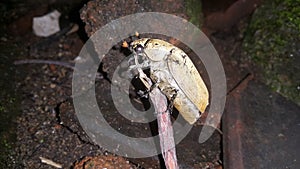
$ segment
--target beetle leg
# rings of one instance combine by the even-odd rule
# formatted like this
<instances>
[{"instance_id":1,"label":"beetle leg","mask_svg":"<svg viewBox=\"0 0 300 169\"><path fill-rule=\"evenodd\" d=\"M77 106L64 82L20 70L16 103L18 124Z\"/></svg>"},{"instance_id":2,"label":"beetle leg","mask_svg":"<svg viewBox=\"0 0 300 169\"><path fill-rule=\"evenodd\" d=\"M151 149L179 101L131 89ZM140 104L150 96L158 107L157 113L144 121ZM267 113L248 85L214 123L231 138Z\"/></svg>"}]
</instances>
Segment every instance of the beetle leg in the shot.
<instances>
[{"instance_id":1,"label":"beetle leg","mask_svg":"<svg viewBox=\"0 0 300 169\"><path fill-rule=\"evenodd\" d=\"M134 65L135 63L135 53L134 55L129 57L128 62L127 60L128 65Z\"/></svg>"},{"instance_id":2,"label":"beetle leg","mask_svg":"<svg viewBox=\"0 0 300 169\"><path fill-rule=\"evenodd\" d=\"M149 93L150 92L155 88L158 87L158 83L156 83L154 84L150 87Z\"/></svg>"},{"instance_id":3,"label":"beetle leg","mask_svg":"<svg viewBox=\"0 0 300 169\"><path fill-rule=\"evenodd\" d=\"M139 98L148 98L149 96L149 90L143 91L144 90L140 90L136 93L139 95Z\"/></svg>"},{"instance_id":4,"label":"beetle leg","mask_svg":"<svg viewBox=\"0 0 300 169\"><path fill-rule=\"evenodd\" d=\"M150 78L148 78L141 68L136 69L138 70L139 74L139 78L148 90L150 90L151 86L152 86L152 82Z\"/></svg>"},{"instance_id":5,"label":"beetle leg","mask_svg":"<svg viewBox=\"0 0 300 169\"><path fill-rule=\"evenodd\" d=\"M170 104L168 106L168 110L172 111L170 110L172 110L174 105L174 101L177 96L177 90L175 89L173 89L174 94L171 96L170 100Z\"/></svg>"},{"instance_id":6,"label":"beetle leg","mask_svg":"<svg viewBox=\"0 0 300 169\"><path fill-rule=\"evenodd\" d=\"M169 83L170 79L169 80L170 75L168 75L168 72L164 70L154 70L156 71L152 71L151 75L151 79L157 84L159 88L168 98L170 102L170 104L168 106L168 110L172 110L174 103L174 101L177 96L177 92L178 90Z\"/></svg>"},{"instance_id":7,"label":"beetle leg","mask_svg":"<svg viewBox=\"0 0 300 169\"><path fill-rule=\"evenodd\" d=\"M136 53L134 54L135 64L138 65L139 65L138 58L138 54Z\"/></svg>"},{"instance_id":8,"label":"beetle leg","mask_svg":"<svg viewBox=\"0 0 300 169\"><path fill-rule=\"evenodd\" d=\"M170 86L167 86L163 85L166 87L161 88L162 92L168 97L169 101L170 102L168 106L168 110L172 111L170 110L172 110L174 105L174 100L176 99L178 92L177 94L177 89L176 89L173 87L169 85Z\"/></svg>"},{"instance_id":9,"label":"beetle leg","mask_svg":"<svg viewBox=\"0 0 300 169\"><path fill-rule=\"evenodd\" d=\"M158 84L157 83L153 84L150 88L151 89L146 89L145 91L141 90L140 89L137 93L142 99L142 97L147 98L148 98L149 94L154 88L158 87Z\"/></svg>"}]
</instances>

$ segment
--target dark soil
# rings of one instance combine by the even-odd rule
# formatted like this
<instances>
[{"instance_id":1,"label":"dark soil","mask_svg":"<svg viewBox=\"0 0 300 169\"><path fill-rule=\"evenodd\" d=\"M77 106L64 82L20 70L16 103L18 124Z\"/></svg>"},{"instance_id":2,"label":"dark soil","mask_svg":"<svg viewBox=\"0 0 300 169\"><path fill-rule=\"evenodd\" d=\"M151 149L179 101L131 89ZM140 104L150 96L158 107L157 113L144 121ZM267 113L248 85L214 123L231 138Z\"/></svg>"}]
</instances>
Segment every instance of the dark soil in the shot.
<instances>
[{"instance_id":1,"label":"dark soil","mask_svg":"<svg viewBox=\"0 0 300 169\"><path fill-rule=\"evenodd\" d=\"M83 168L86 163L96 159L95 165L101 159L106 167L121 165L134 168L162 168L161 156L141 159L126 159L122 157L114 157L100 146L93 143L85 133L76 117L72 101L72 69L52 64L25 64L16 66L15 71L18 77L15 81L18 103L8 105L17 107L20 116L11 116L3 121L14 121L17 125L4 127L16 131L16 142L6 138L2 140L11 142L4 152L15 152L11 155L5 153L2 158L4 162L0 168L51 168L51 166L40 162L40 156L60 164L65 168ZM5 15L4 26L5 33L1 36L1 50L13 46L11 58L1 61L1 65L8 62L6 69L11 69L13 60L28 59L35 59L52 60L72 63L77 56L88 37L99 28L114 19L137 12L153 11L170 13L188 19L184 1L179 0L161 1L119 1L115 4L111 1L92 1L88 3L75 0L66 4L54 1L48 4L28 0L28 2L4 3L2 11ZM207 27L209 37L219 54L225 69L229 90L233 88L251 71L249 64L241 61L241 48L243 33L250 16L246 16L240 20L230 24L230 29L211 29ZM109 74L125 55L119 48L113 49L107 55L99 71L103 78L96 81L97 101L104 116L114 128L129 136L136 137L147 137L153 135L153 124L145 124L133 123L120 116L114 106L110 94L110 87ZM177 152L179 163L182 168L221 168L222 162L222 136L217 131L206 143L200 144L196 141L202 126L199 121L194 127L187 137L177 146ZM39 38L34 35L28 22L35 16L47 13L52 9L59 9L62 13L62 29L68 27L71 22L79 25L79 30L69 35L63 35L50 38ZM206 17L216 11L224 11L233 1L220 5L204 4ZM136 106L143 110L143 105L136 101ZM86 23L84 27L80 18ZM6 133L1 130L1 135ZM78 15L81 8L81 16Z\"/></svg>"}]
</instances>

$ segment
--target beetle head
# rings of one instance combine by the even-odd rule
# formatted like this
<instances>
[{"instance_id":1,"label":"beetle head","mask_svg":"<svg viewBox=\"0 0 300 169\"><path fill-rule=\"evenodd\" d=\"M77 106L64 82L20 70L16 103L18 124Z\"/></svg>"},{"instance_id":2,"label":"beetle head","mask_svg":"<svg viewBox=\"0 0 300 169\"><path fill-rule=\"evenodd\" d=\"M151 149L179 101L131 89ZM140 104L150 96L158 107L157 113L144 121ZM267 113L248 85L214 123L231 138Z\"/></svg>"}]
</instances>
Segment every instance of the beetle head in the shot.
<instances>
[{"instance_id":1,"label":"beetle head","mask_svg":"<svg viewBox=\"0 0 300 169\"><path fill-rule=\"evenodd\" d=\"M133 46L133 49L138 55L144 53L144 46L143 46L140 44L135 44L137 45Z\"/></svg>"},{"instance_id":2,"label":"beetle head","mask_svg":"<svg viewBox=\"0 0 300 169\"><path fill-rule=\"evenodd\" d=\"M132 42L131 41L130 48L132 52L137 52L135 53L139 54L144 52L145 44L148 39L149 38L144 38L136 40Z\"/></svg>"}]
</instances>

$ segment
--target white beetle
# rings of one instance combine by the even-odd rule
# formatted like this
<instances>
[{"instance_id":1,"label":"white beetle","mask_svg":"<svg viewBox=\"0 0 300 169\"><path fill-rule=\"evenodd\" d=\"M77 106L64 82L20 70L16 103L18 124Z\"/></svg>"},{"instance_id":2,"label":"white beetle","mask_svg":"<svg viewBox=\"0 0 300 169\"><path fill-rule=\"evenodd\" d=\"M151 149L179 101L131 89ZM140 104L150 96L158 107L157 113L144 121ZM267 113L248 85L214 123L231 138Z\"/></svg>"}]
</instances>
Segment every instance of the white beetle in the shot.
<instances>
[{"instance_id":1,"label":"white beetle","mask_svg":"<svg viewBox=\"0 0 300 169\"><path fill-rule=\"evenodd\" d=\"M200 117L199 111L204 112L208 104L209 100L209 96L208 91L199 73L187 54L177 47L167 42L157 39L143 38L134 41L130 44L131 48L134 53L136 65L131 66L131 69L139 67L142 68L150 68L150 77L156 84L163 93L167 96L169 100L173 101L175 108L179 111L186 121L192 124L196 122Z\"/></svg>"}]
</instances>

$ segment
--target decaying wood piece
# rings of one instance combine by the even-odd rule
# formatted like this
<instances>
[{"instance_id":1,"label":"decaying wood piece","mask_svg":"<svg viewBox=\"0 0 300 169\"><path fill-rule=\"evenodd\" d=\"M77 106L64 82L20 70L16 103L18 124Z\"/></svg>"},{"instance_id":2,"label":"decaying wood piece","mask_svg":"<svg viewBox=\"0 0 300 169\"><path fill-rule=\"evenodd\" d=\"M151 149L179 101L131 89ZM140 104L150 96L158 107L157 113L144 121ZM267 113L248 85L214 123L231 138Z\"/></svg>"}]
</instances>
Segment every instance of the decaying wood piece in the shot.
<instances>
[{"instance_id":1,"label":"decaying wood piece","mask_svg":"<svg viewBox=\"0 0 300 169\"><path fill-rule=\"evenodd\" d=\"M245 125L243 124L242 119L243 114L241 108L241 97L240 93L245 90L247 86L249 81L250 81L255 77L251 74L249 74L240 82L230 91L229 90L227 101L227 109L224 117L223 118L225 122L224 126L228 129L227 133L225 128L225 131L226 135L224 135L224 154L228 155L224 159L225 161L225 165L229 168L238 168L243 169L245 168L243 154L242 138L242 134L244 130Z\"/></svg>"}]
</instances>

